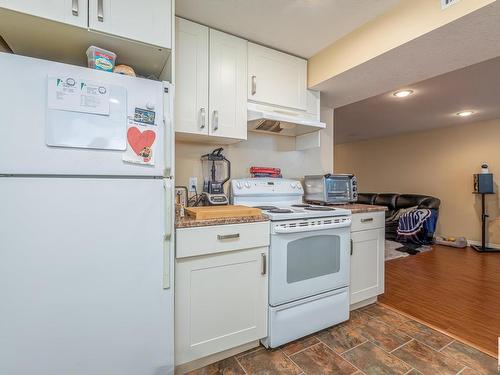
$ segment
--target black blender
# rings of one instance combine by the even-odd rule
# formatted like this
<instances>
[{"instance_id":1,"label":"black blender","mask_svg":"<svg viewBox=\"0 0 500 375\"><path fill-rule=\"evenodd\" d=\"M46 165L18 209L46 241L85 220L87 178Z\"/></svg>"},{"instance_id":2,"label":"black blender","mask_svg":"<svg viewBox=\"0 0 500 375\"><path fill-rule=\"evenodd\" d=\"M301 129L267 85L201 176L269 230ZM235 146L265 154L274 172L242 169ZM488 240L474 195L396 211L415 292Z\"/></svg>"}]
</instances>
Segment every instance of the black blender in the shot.
<instances>
[{"instance_id":1,"label":"black blender","mask_svg":"<svg viewBox=\"0 0 500 375\"><path fill-rule=\"evenodd\" d=\"M203 177L204 181L203 186L202 199L203 205L227 205L229 202L227 197L224 192L224 185L230 178L230 161L222 154L223 148L219 148L212 151L212 153L206 154L201 157Z\"/></svg>"}]
</instances>

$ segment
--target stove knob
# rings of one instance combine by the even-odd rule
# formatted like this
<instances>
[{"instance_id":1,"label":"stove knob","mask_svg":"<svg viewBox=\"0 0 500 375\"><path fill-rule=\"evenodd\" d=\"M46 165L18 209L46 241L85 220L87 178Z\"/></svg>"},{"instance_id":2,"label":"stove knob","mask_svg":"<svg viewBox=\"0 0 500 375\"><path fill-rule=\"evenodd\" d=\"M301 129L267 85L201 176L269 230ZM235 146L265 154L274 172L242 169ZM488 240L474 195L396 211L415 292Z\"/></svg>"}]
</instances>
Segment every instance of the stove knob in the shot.
<instances>
[{"instance_id":1,"label":"stove knob","mask_svg":"<svg viewBox=\"0 0 500 375\"><path fill-rule=\"evenodd\" d=\"M293 183L290 183L290 187L293 189L297 188L295 187L297 186Z\"/></svg>"},{"instance_id":2,"label":"stove knob","mask_svg":"<svg viewBox=\"0 0 500 375\"><path fill-rule=\"evenodd\" d=\"M236 185L237 189L241 189L242 187L242 186L241 182L237 182Z\"/></svg>"},{"instance_id":3,"label":"stove knob","mask_svg":"<svg viewBox=\"0 0 500 375\"><path fill-rule=\"evenodd\" d=\"M296 183L296 187L297 189L301 189L301 187L302 187L300 183Z\"/></svg>"},{"instance_id":4,"label":"stove knob","mask_svg":"<svg viewBox=\"0 0 500 375\"><path fill-rule=\"evenodd\" d=\"M246 181L248 182L245 182L245 186L246 188L250 188L251 186L250 182Z\"/></svg>"}]
</instances>

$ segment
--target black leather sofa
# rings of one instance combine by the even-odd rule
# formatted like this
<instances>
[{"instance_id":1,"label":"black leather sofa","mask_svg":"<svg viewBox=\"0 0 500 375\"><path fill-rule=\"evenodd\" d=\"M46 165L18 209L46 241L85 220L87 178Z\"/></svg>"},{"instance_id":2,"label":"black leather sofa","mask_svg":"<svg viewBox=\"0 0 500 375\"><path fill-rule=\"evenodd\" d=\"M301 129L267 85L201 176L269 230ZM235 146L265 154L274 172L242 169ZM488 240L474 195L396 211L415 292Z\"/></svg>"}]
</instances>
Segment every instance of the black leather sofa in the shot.
<instances>
[{"instance_id":1,"label":"black leather sofa","mask_svg":"<svg viewBox=\"0 0 500 375\"><path fill-rule=\"evenodd\" d=\"M396 239L397 234L398 220L390 220L396 211L402 208L408 208L413 207L435 209L439 214L440 199L431 196L412 194L380 193L359 193L357 203L364 204L386 206L388 209L385 214L386 220L386 238L392 240Z\"/></svg>"}]
</instances>

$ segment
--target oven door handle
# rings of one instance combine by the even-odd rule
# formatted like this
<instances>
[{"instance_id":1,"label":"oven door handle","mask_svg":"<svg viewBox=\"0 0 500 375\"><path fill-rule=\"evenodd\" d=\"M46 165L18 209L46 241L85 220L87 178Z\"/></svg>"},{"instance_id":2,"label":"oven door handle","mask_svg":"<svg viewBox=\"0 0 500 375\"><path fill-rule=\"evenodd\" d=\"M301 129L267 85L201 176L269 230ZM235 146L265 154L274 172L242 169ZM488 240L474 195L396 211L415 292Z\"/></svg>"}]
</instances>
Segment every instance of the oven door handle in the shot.
<instances>
[{"instance_id":1,"label":"oven door handle","mask_svg":"<svg viewBox=\"0 0 500 375\"><path fill-rule=\"evenodd\" d=\"M345 222L339 223L328 224L312 226L307 226L299 227L301 226L291 227L280 227L278 226L274 227L274 233L281 234L298 233L303 232L320 231L318 230L332 229L349 227L351 224L351 220Z\"/></svg>"}]
</instances>

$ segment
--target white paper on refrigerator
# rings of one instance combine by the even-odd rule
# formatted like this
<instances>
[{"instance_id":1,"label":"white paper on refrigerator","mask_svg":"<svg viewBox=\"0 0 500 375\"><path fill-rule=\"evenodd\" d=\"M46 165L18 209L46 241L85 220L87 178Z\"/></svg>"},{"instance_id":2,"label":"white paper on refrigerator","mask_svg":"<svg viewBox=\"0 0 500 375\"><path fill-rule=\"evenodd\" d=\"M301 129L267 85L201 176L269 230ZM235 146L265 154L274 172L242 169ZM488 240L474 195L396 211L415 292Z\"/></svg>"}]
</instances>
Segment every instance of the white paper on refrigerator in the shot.
<instances>
[{"instance_id":1,"label":"white paper on refrigerator","mask_svg":"<svg viewBox=\"0 0 500 375\"><path fill-rule=\"evenodd\" d=\"M78 112L100 115L109 115L110 111L109 96L109 86L102 83L91 82L84 80L68 76L61 76L57 77L48 77L48 108L58 110Z\"/></svg>"}]
</instances>

